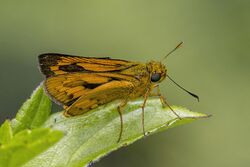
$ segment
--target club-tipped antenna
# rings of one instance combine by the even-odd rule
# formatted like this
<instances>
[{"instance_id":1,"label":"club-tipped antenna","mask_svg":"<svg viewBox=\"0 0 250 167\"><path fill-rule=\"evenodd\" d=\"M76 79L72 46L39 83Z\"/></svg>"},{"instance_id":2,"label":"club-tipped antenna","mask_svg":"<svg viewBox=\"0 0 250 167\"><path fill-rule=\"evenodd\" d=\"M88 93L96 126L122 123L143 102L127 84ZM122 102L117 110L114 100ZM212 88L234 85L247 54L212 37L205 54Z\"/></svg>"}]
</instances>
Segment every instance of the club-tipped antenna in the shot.
<instances>
[{"instance_id":1,"label":"club-tipped antenna","mask_svg":"<svg viewBox=\"0 0 250 167\"><path fill-rule=\"evenodd\" d=\"M173 83L186 92L198 100L199 103L199 96L187 90L181 86L176 82L168 75L167 76Z\"/></svg>"},{"instance_id":2,"label":"club-tipped antenna","mask_svg":"<svg viewBox=\"0 0 250 167\"><path fill-rule=\"evenodd\" d=\"M182 46L183 42L182 40L177 46L166 55L163 59L164 60L165 59L170 55L176 50Z\"/></svg>"}]
</instances>

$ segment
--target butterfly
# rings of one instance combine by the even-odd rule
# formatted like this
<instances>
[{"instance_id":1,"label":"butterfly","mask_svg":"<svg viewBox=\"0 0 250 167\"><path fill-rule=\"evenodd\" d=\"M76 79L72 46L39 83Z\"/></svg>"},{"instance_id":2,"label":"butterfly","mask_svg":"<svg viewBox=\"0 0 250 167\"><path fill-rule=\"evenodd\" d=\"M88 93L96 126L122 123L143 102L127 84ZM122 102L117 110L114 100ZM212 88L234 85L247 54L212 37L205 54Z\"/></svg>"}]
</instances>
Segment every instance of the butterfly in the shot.
<instances>
[{"instance_id":1,"label":"butterfly","mask_svg":"<svg viewBox=\"0 0 250 167\"><path fill-rule=\"evenodd\" d=\"M76 56L56 53L47 53L39 55L39 62L40 70L46 77L44 84L45 90L51 99L56 103L63 106L65 110L64 115L69 117L83 114L99 106L116 100L120 100L120 105L118 105L117 110L119 114L121 124L118 142L121 140L123 129L123 119L122 114L123 108L127 103L129 101L140 97L144 97L144 101L142 107L142 121L143 133L145 136L144 119L144 109L149 96L159 96L163 105L169 107L178 118L180 118L176 112L170 107L166 100L161 94L159 88L159 83L163 81L167 76L172 80L167 74L166 66L159 61L150 61L146 63L135 62L118 59L112 59L108 57L101 58ZM152 90L157 87L157 93L153 95ZM187 92L191 95L198 98L198 96L190 92ZM181 42L176 48L169 53L170 54L182 44Z\"/></svg>"}]
</instances>

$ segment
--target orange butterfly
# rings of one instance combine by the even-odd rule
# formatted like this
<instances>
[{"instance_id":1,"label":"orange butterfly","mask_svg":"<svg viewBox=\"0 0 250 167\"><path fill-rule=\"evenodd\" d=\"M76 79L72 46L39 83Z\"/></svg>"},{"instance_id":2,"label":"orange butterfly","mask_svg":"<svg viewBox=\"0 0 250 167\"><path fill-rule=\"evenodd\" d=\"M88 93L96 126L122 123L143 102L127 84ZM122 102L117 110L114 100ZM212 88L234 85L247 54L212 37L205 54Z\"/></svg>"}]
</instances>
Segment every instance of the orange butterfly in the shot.
<instances>
[{"instance_id":1,"label":"orange butterfly","mask_svg":"<svg viewBox=\"0 0 250 167\"><path fill-rule=\"evenodd\" d=\"M144 102L142 108L142 120L143 132L145 135L144 122L144 109L148 96L152 95L151 92L154 88L158 88L157 96L159 96L163 104L168 106L174 112L177 117L180 117L171 108L168 104L165 99L160 93L159 88L159 84L167 75L166 67L161 62L151 61L147 63L132 62L124 60L105 58L84 57L61 54L53 53L39 55L40 70L46 77L44 84L46 92L50 96L52 100L59 104L64 106L66 116L73 116L83 114L99 106L117 99L121 100L118 110L121 122L121 128L118 140L118 143L121 138L123 129L122 108L126 105L129 100L144 96ZM178 48L182 44L180 44L174 49L168 55ZM192 96L199 97L189 92Z\"/></svg>"}]
</instances>

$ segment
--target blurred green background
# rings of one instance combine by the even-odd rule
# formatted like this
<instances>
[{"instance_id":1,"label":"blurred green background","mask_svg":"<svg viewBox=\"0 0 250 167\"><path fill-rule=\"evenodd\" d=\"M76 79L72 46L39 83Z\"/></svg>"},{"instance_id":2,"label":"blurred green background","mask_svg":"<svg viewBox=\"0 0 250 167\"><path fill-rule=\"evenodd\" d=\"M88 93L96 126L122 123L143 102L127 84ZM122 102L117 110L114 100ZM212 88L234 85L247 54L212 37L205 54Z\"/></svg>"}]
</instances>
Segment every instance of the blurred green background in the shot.
<instances>
[{"instance_id":1,"label":"blurred green background","mask_svg":"<svg viewBox=\"0 0 250 167\"><path fill-rule=\"evenodd\" d=\"M250 166L250 113L249 109L250 91L250 0L244 0L158 0L154 1L148 0L101 0L97 1L85 0L52 0L35 1L29 0L17 1L0 0L0 87L1 122L7 118L12 118L21 105L43 78L38 69L37 55L46 52L55 52L87 56L108 57L138 61L159 60L179 42L184 41L184 46L168 58L166 62L169 74L180 84L199 95L201 99L200 103L186 94L167 80L161 84L162 93L168 98L169 103L186 107L192 110L212 114L213 117L169 130L159 134L154 135L113 153L109 155L93 166L100 167L136 167L140 166L149 167L163 167L167 166L176 167L201 167L221 166L225 167Z\"/></svg>"}]
</instances>

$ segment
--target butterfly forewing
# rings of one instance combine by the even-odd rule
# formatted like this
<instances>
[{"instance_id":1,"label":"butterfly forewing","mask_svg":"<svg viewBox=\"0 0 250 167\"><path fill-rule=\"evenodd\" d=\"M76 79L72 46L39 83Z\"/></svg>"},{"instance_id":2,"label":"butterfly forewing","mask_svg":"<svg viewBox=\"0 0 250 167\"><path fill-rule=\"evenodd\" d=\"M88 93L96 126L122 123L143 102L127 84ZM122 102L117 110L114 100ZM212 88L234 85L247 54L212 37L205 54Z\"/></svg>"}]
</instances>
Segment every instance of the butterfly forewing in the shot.
<instances>
[{"instance_id":1,"label":"butterfly forewing","mask_svg":"<svg viewBox=\"0 0 250 167\"><path fill-rule=\"evenodd\" d=\"M130 68L139 65L134 63L123 60L104 58L91 58L54 54L44 54L39 56L40 70L46 75L45 86L46 91L54 101L64 106L68 115L78 115L88 111L100 105L117 99L126 97L133 90L134 84L140 82L134 75Z\"/></svg>"},{"instance_id":2,"label":"butterfly forewing","mask_svg":"<svg viewBox=\"0 0 250 167\"><path fill-rule=\"evenodd\" d=\"M43 54L39 56L39 61L41 72L47 76L45 77L49 77L57 75L75 72L87 73L94 72L118 72L129 68L136 65L136 63L134 63L124 60L105 58L94 58L74 56L60 54L56 54L50 53L52 54Z\"/></svg>"}]
</instances>

